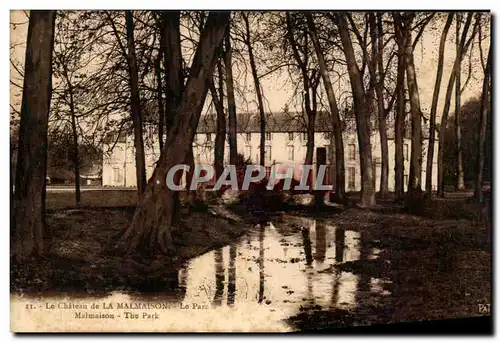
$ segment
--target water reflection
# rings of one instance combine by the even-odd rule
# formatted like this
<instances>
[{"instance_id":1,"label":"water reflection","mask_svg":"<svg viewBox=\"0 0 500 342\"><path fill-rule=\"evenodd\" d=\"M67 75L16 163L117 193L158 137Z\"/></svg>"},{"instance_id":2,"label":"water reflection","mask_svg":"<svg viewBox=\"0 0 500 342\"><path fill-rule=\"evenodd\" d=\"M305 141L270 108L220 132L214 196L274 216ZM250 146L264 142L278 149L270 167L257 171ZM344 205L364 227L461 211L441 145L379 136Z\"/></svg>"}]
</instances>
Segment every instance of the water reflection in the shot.
<instances>
[{"instance_id":1,"label":"water reflection","mask_svg":"<svg viewBox=\"0 0 500 342\"><path fill-rule=\"evenodd\" d=\"M229 251L229 260L228 283L228 289L227 304L229 305L234 305L236 286L236 269L235 265L236 255L236 245L231 245Z\"/></svg>"},{"instance_id":2,"label":"water reflection","mask_svg":"<svg viewBox=\"0 0 500 342\"><path fill-rule=\"evenodd\" d=\"M223 262L223 256L222 249L218 249L214 251L215 271L215 293L213 303L214 305L219 306L222 304L222 299L224 291L225 274Z\"/></svg>"},{"instance_id":3,"label":"water reflection","mask_svg":"<svg viewBox=\"0 0 500 342\"><path fill-rule=\"evenodd\" d=\"M367 248L366 236L358 231L323 221L309 221L303 220L298 227L285 223L277 225L258 226L239 242L207 253L190 261L179 271L179 285L185 288L185 295L177 297L177 302L188 305L208 303L213 309L229 310L264 317L269 324L282 324L283 319L297 314L301 308L310 305L319 306L327 310L336 308L351 309L361 306L368 295L389 295L383 287L387 280L373 278L364 272L358 273L344 271L339 268L339 264L351 261L377 258L380 251Z\"/></svg>"},{"instance_id":4,"label":"water reflection","mask_svg":"<svg viewBox=\"0 0 500 342\"><path fill-rule=\"evenodd\" d=\"M315 257L315 261L318 263L323 263L325 259L327 246L326 242L326 228L325 223L321 222L316 222L316 227L315 225L316 233L316 240Z\"/></svg>"},{"instance_id":5,"label":"water reflection","mask_svg":"<svg viewBox=\"0 0 500 342\"><path fill-rule=\"evenodd\" d=\"M338 263L342 263L344 259L345 236L345 229L343 225L340 225L335 231L335 259Z\"/></svg>"},{"instance_id":6,"label":"water reflection","mask_svg":"<svg viewBox=\"0 0 500 342\"><path fill-rule=\"evenodd\" d=\"M260 226L259 235L259 257L258 261L259 265L259 284L258 299L258 303L261 303L263 301L264 293L264 285L265 281L264 272L264 245L265 231L266 227L263 225Z\"/></svg>"}]
</instances>

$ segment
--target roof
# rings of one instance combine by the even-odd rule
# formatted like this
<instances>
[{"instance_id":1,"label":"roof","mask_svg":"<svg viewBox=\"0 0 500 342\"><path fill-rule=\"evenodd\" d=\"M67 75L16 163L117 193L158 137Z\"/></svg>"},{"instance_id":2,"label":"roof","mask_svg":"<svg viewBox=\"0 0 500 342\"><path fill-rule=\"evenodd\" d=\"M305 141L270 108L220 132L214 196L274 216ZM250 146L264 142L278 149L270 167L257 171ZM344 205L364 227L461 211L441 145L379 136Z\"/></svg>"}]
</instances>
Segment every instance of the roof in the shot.
<instances>
[{"instance_id":1,"label":"roof","mask_svg":"<svg viewBox=\"0 0 500 342\"><path fill-rule=\"evenodd\" d=\"M301 112L293 112L269 113L266 113L266 132L278 133L281 132L305 132L307 129L307 116ZM260 133L260 114L256 112L249 112L245 113L237 113L237 133ZM216 114L206 114L201 116L198 124L197 133L216 133ZM315 131L319 133L332 131L332 120L328 111L318 111L316 116ZM104 140L106 143L125 142L127 134L132 136L133 132L131 128L127 129L123 128L119 133L119 137L117 131L109 132ZM355 132L356 125L354 116L351 112L343 122L345 130ZM389 140L395 138L393 121L388 120L387 125L387 136ZM422 124L422 139L428 139L429 134L429 130L426 124ZM408 119L405 129L405 138L411 138L411 130ZM377 122L373 119L372 124L372 132L376 132L378 128ZM156 124L152 123L144 123L144 126L152 127L156 131ZM226 125L228 124L227 115L226 117Z\"/></svg>"}]
</instances>

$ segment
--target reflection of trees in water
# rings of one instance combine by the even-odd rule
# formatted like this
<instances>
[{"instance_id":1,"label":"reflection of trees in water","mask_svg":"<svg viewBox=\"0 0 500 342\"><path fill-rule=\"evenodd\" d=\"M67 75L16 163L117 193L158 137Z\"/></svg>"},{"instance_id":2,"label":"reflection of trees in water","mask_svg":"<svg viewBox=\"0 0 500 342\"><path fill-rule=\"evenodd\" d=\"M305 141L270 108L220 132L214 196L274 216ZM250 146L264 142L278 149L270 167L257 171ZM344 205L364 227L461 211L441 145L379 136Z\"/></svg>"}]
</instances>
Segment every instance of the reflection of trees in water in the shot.
<instances>
[{"instance_id":1,"label":"reflection of trees in water","mask_svg":"<svg viewBox=\"0 0 500 342\"><path fill-rule=\"evenodd\" d=\"M306 258L306 264L309 265L311 264L313 259L312 256L312 250L310 236L310 228L308 227L302 227L301 229L303 244L305 254Z\"/></svg>"},{"instance_id":2,"label":"reflection of trees in water","mask_svg":"<svg viewBox=\"0 0 500 342\"><path fill-rule=\"evenodd\" d=\"M345 229L346 228L341 225L339 225L336 230L335 233L335 258L337 263L341 263L343 262L345 243Z\"/></svg>"},{"instance_id":3,"label":"reflection of trees in water","mask_svg":"<svg viewBox=\"0 0 500 342\"><path fill-rule=\"evenodd\" d=\"M223 262L223 254L220 248L214 251L215 271L215 284L216 288L213 303L214 305L219 306L222 304L222 298L224 290L224 284L225 278Z\"/></svg>"},{"instance_id":4,"label":"reflection of trees in water","mask_svg":"<svg viewBox=\"0 0 500 342\"><path fill-rule=\"evenodd\" d=\"M337 263L342 263L344 254L345 244L345 227L339 224L335 231L335 259ZM331 306L335 307L339 299L339 295L340 281L341 271L337 268L333 266L333 286L332 291Z\"/></svg>"},{"instance_id":5,"label":"reflection of trees in water","mask_svg":"<svg viewBox=\"0 0 500 342\"><path fill-rule=\"evenodd\" d=\"M236 246L234 244L230 246L229 254L229 258L228 281L228 291L227 304L229 305L233 305L235 300L236 282L236 271L235 262L237 253Z\"/></svg>"},{"instance_id":6,"label":"reflection of trees in water","mask_svg":"<svg viewBox=\"0 0 500 342\"><path fill-rule=\"evenodd\" d=\"M258 299L258 303L261 303L263 299L264 295L264 285L265 281L264 272L264 246L265 230L265 226L261 224L259 235L259 286Z\"/></svg>"},{"instance_id":7,"label":"reflection of trees in water","mask_svg":"<svg viewBox=\"0 0 500 342\"><path fill-rule=\"evenodd\" d=\"M361 271L359 275L358 288L357 287L355 302L358 303L362 300L363 296L367 296L370 292L371 278L367 267L365 267L367 262L369 262L368 258L370 253L366 239L366 233L360 230L359 235L359 245L360 253L359 262L361 266Z\"/></svg>"},{"instance_id":8,"label":"reflection of trees in water","mask_svg":"<svg viewBox=\"0 0 500 342\"><path fill-rule=\"evenodd\" d=\"M320 221L316 221L316 231L315 252L315 258L316 262L320 263L324 262L326 254L326 250L327 246L326 241L326 228L324 222Z\"/></svg>"}]
</instances>

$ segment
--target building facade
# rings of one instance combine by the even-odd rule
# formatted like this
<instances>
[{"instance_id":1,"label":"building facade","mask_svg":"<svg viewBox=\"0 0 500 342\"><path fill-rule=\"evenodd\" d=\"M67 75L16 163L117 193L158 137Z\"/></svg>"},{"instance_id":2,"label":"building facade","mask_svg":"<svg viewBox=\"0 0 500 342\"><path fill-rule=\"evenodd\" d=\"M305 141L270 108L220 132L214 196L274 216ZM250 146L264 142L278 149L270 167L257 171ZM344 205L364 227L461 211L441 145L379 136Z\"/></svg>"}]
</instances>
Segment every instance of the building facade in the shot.
<instances>
[{"instance_id":1,"label":"building facade","mask_svg":"<svg viewBox=\"0 0 500 342\"><path fill-rule=\"evenodd\" d=\"M290 166L304 164L307 148L307 133L299 125L281 120L266 126L265 141L265 166L269 167L275 164L284 164ZM107 148L110 152L104 154L102 180L104 186L131 187L136 187L134 143L132 135L124 135L112 142L112 149L109 142ZM355 131L347 131L343 133L344 149L346 191L361 191L361 175L357 135ZM213 122L208 123L201 120L193 144L193 151L196 164L213 165L214 161L215 127ZM318 152L326 152L327 170L325 177L325 184L334 184L334 169L335 151L331 131L327 125L322 125L317 119L314 140L313 162L316 170L316 159ZM243 120L238 122L237 145L238 152L255 164L259 163L260 145L260 133L258 124L245 124ZM145 147L147 178L151 177L155 164L159 157L159 146L153 130L147 134ZM381 163L380 137L378 131L373 131L371 138L377 192L380 187ZM395 145L394 134L388 131L389 163L389 191L395 191L394 169L395 165ZM404 181L406 190L408 182L409 162L411 151L411 140L408 136L404 141L403 151L404 155ZM424 135L422 152L422 189L425 189L428 138ZM437 189L437 163L438 141L435 145L432 185L433 189ZM226 138L225 149L225 164L229 164L229 146Z\"/></svg>"}]
</instances>

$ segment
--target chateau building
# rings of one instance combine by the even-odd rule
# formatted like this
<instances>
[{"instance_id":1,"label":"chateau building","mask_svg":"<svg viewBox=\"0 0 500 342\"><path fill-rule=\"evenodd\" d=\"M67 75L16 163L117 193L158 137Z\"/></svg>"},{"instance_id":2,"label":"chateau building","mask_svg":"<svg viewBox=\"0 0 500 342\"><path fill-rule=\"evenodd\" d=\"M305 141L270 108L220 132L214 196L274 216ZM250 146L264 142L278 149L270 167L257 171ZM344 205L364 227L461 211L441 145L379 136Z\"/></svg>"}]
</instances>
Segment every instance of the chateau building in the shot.
<instances>
[{"instance_id":1,"label":"chateau building","mask_svg":"<svg viewBox=\"0 0 500 342\"><path fill-rule=\"evenodd\" d=\"M304 164L307 148L307 119L294 112L270 115L266 121L265 146L265 165L268 170L273 164L297 165ZM129 187L136 187L134 142L132 134L123 133L119 136L111 137L105 142L103 164L102 181L104 186ZM260 147L260 125L258 114L245 114L238 114L237 123L237 146L238 152L255 164L259 163ZM330 121L327 113L322 112L317 114L314 137L313 165L316 170L316 160L318 153L326 153L327 169L325 175L325 183L335 185L334 176L335 150ZM345 124L343 136L344 147L346 191L361 191L361 178L358 141L354 123ZM216 133L215 116L207 114L201 118L193 144L195 164L214 165L214 146ZM147 178L151 177L156 162L160 154L156 128L145 127L145 149ZM380 137L378 131L373 130L371 138L377 192L380 187L381 163ZM395 191L394 169L395 165L395 143L393 130L388 130L389 166L389 191ZM406 190L408 180L411 139L406 133L403 146L404 162L404 181ZM423 128L422 182L422 189L425 188L428 136L428 130ZM434 163L432 179L433 189L437 189L437 163L438 141L435 142ZM229 163L229 149L228 140L226 135L225 151L225 164Z\"/></svg>"}]
</instances>

